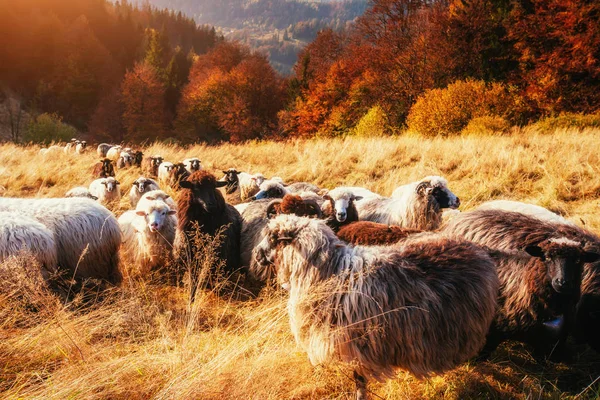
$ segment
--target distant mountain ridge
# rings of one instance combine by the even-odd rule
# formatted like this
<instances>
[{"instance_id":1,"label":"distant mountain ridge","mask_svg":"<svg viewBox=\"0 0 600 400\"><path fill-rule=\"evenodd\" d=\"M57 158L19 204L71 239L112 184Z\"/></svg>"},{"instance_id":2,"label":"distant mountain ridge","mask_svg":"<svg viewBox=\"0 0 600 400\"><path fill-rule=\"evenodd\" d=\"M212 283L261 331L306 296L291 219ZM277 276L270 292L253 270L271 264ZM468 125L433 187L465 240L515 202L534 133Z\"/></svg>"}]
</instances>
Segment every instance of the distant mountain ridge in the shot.
<instances>
[{"instance_id":1,"label":"distant mountain ridge","mask_svg":"<svg viewBox=\"0 0 600 400\"><path fill-rule=\"evenodd\" d=\"M143 2L161 8L167 8L184 13L186 16L194 18L198 23L212 25L220 29L226 37L238 40L249 45L253 48L267 52L273 65L282 73L289 73L301 48L316 37L317 32L325 28L342 29L365 11L369 0L219 0L147 0Z\"/></svg>"}]
</instances>

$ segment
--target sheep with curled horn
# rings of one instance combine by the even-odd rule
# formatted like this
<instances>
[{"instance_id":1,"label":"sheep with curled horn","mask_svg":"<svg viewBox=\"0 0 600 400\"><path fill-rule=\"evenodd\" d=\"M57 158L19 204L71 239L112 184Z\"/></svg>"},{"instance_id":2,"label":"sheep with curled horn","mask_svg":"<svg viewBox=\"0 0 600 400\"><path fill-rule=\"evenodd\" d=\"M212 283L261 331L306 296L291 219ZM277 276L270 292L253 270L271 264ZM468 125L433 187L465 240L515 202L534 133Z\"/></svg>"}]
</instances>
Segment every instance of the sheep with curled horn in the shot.
<instances>
[{"instance_id":1,"label":"sheep with curled horn","mask_svg":"<svg viewBox=\"0 0 600 400\"><path fill-rule=\"evenodd\" d=\"M498 303L500 307L490 333L483 356L490 354L502 340L513 339L533 345L536 356L550 356L559 360L567 355L566 342L569 334L573 332L576 318L576 309L580 296L584 264L596 262L600 258L599 249L591 250L587 243L588 237L575 227L537 218L520 213L497 210L478 210L461 214L450 221L443 231L446 235L471 241L486 248L496 261L501 284Z\"/></svg>"},{"instance_id":2,"label":"sheep with curled horn","mask_svg":"<svg viewBox=\"0 0 600 400\"><path fill-rule=\"evenodd\" d=\"M355 203L361 220L376 222L391 225L396 225L408 228L426 230L434 230L440 227L442 222L442 210L446 208L457 209L460 205L460 200L448 187L448 183L444 178L437 176L431 176L418 181L400 187L396 190L391 198L367 198Z\"/></svg>"},{"instance_id":3,"label":"sheep with curled horn","mask_svg":"<svg viewBox=\"0 0 600 400\"><path fill-rule=\"evenodd\" d=\"M322 214L321 210L317 202L313 199L304 199L298 195L287 195L282 199L269 199L257 200L249 203L242 213L241 256L242 266L249 267L252 262L252 254L253 250L263 238L263 229L267 225L268 219L280 214L293 214L299 216L322 218Z\"/></svg>"},{"instance_id":4,"label":"sheep with curled horn","mask_svg":"<svg viewBox=\"0 0 600 400\"><path fill-rule=\"evenodd\" d=\"M365 398L367 378L382 380L395 377L397 369L405 369L420 379L451 370L476 355L485 343L486 335L495 313L498 279L492 259L479 247L468 242L451 240L433 234L395 246L353 247L341 242L324 221L281 214L270 221L264 231L264 238L256 248L251 273L263 280L274 268L279 284L289 289L288 310L292 332L297 343L307 352L312 365L337 361L353 364L358 398Z\"/></svg>"}]
</instances>

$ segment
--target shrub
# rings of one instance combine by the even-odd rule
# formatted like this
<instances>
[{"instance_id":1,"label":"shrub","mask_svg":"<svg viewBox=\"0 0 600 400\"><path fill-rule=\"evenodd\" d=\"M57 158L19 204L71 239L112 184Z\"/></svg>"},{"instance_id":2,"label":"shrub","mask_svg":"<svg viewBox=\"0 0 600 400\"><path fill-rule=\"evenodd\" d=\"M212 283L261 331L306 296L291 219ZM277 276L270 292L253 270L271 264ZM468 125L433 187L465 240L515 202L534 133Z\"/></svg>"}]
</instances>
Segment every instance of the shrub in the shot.
<instances>
[{"instance_id":1,"label":"shrub","mask_svg":"<svg viewBox=\"0 0 600 400\"><path fill-rule=\"evenodd\" d=\"M506 119L499 116L491 116L487 116L477 117L472 119L468 124L462 131L461 133L465 135L482 134L504 134L509 132L511 125Z\"/></svg>"},{"instance_id":2,"label":"shrub","mask_svg":"<svg viewBox=\"0 0 600 400\"><path fill-rule=\"evenodd\" d=\"M349 133L358 136L380 136L391 133L387 121L387 115L379 105L375 105L374 107L370 108L368 112L362 117L356 125Z\"/></svg>"},{"instance_id":3,"label":"shrub","mask_svg":"<svg viewBox=\"0 0 600 400\"><path fill-rule=\"evenodd\" d=\"M411 108L407 121L408 128L426 136L447 135L459 134L468 124L474 118L489 116L511 119L513 111L520 101L511 89L499 83L487 84L482 81L467 80L465 81L457 81L443 89L432 89L427 91L417 99L416 103Z\"/></svg>"},{"instance_id":4,"label":"shrub","mask_svg":"<svg viewBox=\"0 0 600 400\"><path fill-rule=\"evenodd\" d=\"M62 118L55 114L44 113L38 116L30 122L25 133L25 142L45 143L67 141L76 136L78 132L75 128L62 122Z\"/></svg>"},{"instance_id":5,"label":"shrub","mask_svg":"<svg viewBox=\"0 0 600 400\"><path fill-rule=\"evenodd\" d=\"M535 129L544 133L550 133L559 129L576 128L580 129L591 128L600 128L600 113L592 114L564 113L557 116L543 118L531 126Z\"/></svg>"}]
</instances>

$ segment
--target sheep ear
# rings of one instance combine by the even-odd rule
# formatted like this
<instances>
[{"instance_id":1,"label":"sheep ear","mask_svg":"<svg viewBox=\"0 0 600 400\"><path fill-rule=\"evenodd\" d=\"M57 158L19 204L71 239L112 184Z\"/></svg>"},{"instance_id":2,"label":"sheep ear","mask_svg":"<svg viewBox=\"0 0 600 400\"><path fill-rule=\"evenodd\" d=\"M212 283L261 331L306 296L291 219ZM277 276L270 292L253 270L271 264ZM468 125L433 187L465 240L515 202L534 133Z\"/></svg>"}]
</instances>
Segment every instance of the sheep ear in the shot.
<instances>
[{"instance_id":1,"label":"sheep ear","mask_svg":"<svg viewBox=\"0 0 600 400\"><path fill-rule=\"evenodd\" d=\"M353 200L355 201L359 201L363 199L363 196L353 196Z\"/></svg>"},{"instance_id":2,"label":"sheep ear","mask_svg":"<svg viewBox=\"0 0 600 400\"><path fill-rule=\"evenodd\" d=\"M144 216L146 215L145 211L136 211L136 215L140 216Z\"/></svg>"},{"instance_id":3,"label":"sheep ear","mask_svg":"<svg viewBox=\"0 0 600 400\"><path fill-rule=\"evenodd\" d=\"M179 185L180 185L181 188L190 189L192 189L193 185L192 182L188 181L181 181Z\"/></svg>"},{"instance_id":4,"label":"sheep ear","mask_svg":"<svg viewBox=\"0 0 600 400\"><path fill-rule=\"evenodd\" d=\"M216 181L215 186L218 188L226 186L228 183L225 181Z\"/></svg>"},{"instance_id":5,"label":"sheep ear","mask_svg":"<svg viewBox=\"0 0 600 400\"><path fill-rule=\"evenodd\" d=\"M600 254L592 252L584 252L582 257L582 261L585 263L592 263L598 261L599 258L600 260Z\"/></svg>"},{"instance_id":6,"label":"sheep ear","mask_svg":"<svg viewBox=\"0 0 600 400\"><path fill-rule=\"evenodd\" d=\"M168 215L175 215L177 212L178 211L172 210L171 209L168 213Z\"/></svg>"},{"instance_id":7,"label":"sheep ear","mask_svg":"<svg viewBox=\"0 0 600 400\"><path fill-rule=\"evenodd\" d=\"M228 171L223 170L222 172L226 175L230 172Z\"/></svg>"},{"instance_id":8,"label":"sheep ear","mask_svg":"<svg viewBox=\"0 0 600 400\"><path fill-rule=\"evenodd\" d=\"M536 245L532 245L534 246L527 246L525 249L525 250L530 256L539 258L544 259L544 253L542 249L538 246Z\"/></svg>"},{"instance_id":9,"label":"sheep ear","mask_svg":"<svg viewBox=\"0 0 600 400\"><path fill-rule=\"evenodd\" d=\"M156 198L155 196L147 196L146 199L149 200L153 201L157 199Z\"/></svg>"}]
</instances>

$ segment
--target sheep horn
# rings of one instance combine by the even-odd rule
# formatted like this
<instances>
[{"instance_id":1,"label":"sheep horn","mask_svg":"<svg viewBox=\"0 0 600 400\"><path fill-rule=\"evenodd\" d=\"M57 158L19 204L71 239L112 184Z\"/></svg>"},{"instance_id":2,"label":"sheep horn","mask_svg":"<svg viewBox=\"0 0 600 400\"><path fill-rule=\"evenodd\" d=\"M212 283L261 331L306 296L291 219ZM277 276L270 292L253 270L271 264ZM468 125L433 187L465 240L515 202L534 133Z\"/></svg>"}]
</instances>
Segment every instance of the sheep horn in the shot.
<instances>
[{"instance_id":1,"label":"sheep horn","mask_svg":"<svg viewBox=\"0 0 600 400\"><path fill-rule=\"evenodd\" d=\"M269 219L278 214L279 214L279 207L276 207L282 203L282 199L277 199L272 201L268 204L268 206L266 212L266 217Z\"/></svg>"},{"instance_id":2,"label":"sheep horn","mask_svg":"<svg viewBox=\"0 0 600 400\"><path fill-rule=\"evenodd\" d=\"M319 219L321 219L323 215L322 212L322 211L319 205L315 200L311 199L308 199L303 202L308 205L313 205L313 206L317 213L316 216Z\"/></svg>"}]
</instances>

